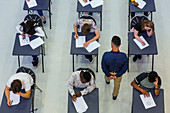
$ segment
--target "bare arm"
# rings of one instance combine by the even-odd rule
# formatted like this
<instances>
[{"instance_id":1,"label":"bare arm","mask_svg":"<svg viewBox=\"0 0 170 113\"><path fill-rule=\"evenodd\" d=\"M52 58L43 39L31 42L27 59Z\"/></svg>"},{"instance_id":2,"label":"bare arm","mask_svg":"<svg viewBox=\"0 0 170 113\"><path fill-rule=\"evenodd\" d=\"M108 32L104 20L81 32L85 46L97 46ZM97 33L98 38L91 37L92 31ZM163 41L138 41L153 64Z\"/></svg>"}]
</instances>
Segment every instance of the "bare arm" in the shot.
<instances>
[{"instance_id":1,"label":"bare arm","mask_svg":"<svg viewBox=\"0 0 170 113\"><path fill-rule=\"evenodd\" d=\"M5 93L7 100L8 107L9 106L11 106L12 102L10 100L10 92L9 89L11 88L6 85L5 89Z\"/></svg>"},{"instance_id":2,"label":"bare arm","mask_svg":"<svg viewBox=\"0 0 170 113\"><path fill-rule=\"evenodd\" d=\"M22 93L20 92L15 94L18 94L23 97L26 98L30 98L31 93L31 89L29 90L25 92L27 93Z\"/></svg>"},{"instance_id":3,"label":"bare arm","mask_svg":"<svg viewBox=\"0 0 170 113\"><path fill-rule=\"evenodd\" d=\"M73 26L75 34L74 37L76 39L79 37L77 31L77 27L74 23L74 26Z\"/></svg>"},{"instance_id":4,"label":"bare arm","mask_svg":"<svg viewBox=\"0 0 170 113\"><path fill-rule=\"evenodd\" d=\"M83 44L85 48L92 42L100 38L99 30L98 29L96 30L95 31L96 36L90 40Z\"/></svg>"},{"instance_id":5,"label":"bare arm","mask_svg":"<svg viewBox=\"0 0 170 113\"><path fill-rule=\"evenodd\" d=\"M131 82L131 86L138 90L142 93L143 93L143 95L148 97L149 96L150 96L148 92L146 91L148 90L145 90L139 87L134 80Z\"/></svg>"},{"instance_id":6,"label":"bare arm","mask_svg":"<svg viewBox=\"0 0 170 113\"><path fill-rule=\"evenodd\" d=\"M138 35L139 31L138 32L135 28L134 30L134 37L139 41L143 44L141 45L145 45L145 44L140 38Z\"/></svg>"},{"instance_id":7,"label":"bare arm","mask_svg":"<svg viewBox=\"0 0 170 113\"><path fill-rule=\"evenodd\" d=\"M158 79L157 77L155 83L154 81L155 87L155 95L159 95L160 91L160 88L158 86Z\"/></svg>"}]
</instances>

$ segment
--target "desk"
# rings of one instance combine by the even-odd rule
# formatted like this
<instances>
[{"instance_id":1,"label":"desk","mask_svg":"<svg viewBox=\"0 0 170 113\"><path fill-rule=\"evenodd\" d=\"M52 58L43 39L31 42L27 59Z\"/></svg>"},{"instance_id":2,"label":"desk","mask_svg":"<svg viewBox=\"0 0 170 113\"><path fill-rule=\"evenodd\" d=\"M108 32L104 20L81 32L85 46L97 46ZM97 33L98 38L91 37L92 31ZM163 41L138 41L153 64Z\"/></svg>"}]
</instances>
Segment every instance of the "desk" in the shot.
<instances>
[{"instance_id":1,"label":"desk","mask_svg":"<svg viewBox=\"0 0 170 113\"><path fill-rule=\"evenodd\" d=\"M151 91L151 93L156 104L156 107L151 108L147 109L145 109L143 104L139 95L142 93L137 90L133 88L133 94L132 109L132 113L164 113L164 90L162 89L160 89L160 93L159 96L155 96L153 88L152 90L148 90L150 93Z\"/></svg>"},{"instance_id":2,"label":"desk","mask_svg":"<svg viewBox=\"0 0 170 113\"><path fill-rule=\"evenodd\" d=\"M37 55L37 56L41 54L42 56L42 71L44 74L44 59L43 54L44 56L44 51L42 46L40 46L33 50L30 45L22 46L20 46L19 37L20 34L18 32L16 35L14 46L12 55L15 55L13 56L17 55L18 57L18 65L20 68L20 55L24 56L28 56ZM31 38L30 36L30 41L38 37L39 36L32 36Z\"/></svg>"},{"instance_id":3,"label":"desk","mask_svg":"<svg viewBox=\"0 0 170 113\"><path fill-rule=\"evenodd\" d=\"M130 13L135 12L150 12L151 14L151 21L152 19L152 12L155 12L156 11L155 4L154 0L143 0L147 3L146 4L143 9L141 9L133 5L130 0L129 1L129 8L128 21L128 28L130 31Z\"/></svg>"},{"instance_id":4,"label":"desk","mask_svg":"<svg viewBox=\"0 0 170 113\"><path fill-rule=\"evenodd\" d=\"M24 4L23 10L28 10L28 14L30 10L45 10L49 11L49 16L50 28L51 30L51 14L52 16L51 9L51 0L36 0L37 2L37 6L30 8L28 6L26 2L26 0Z\"/></svg>"},{"instance_id":5,"label":"desk","mask_svg":"<svg viewBox=\"0 0 170 113\"><path fill-rule=\"evenodd\" d=\"M5 92L2 99L0 110L0 113L30 113L31 109L31 105L35 102L33 102L34 91L32 88L31 93L31 97L29 99L21 97L20 98L20 103L18 105L10 106L7 105L7 100L5 94ZM33 111L33 108L32 109Z\"/></svg>"},{"instance_id":6,"label":"desk","mask_svg":"<svg viewBox=\"0 0 170 113\"><path fill-rule=\"evenodd\" d=\"M128 35L128 66L129 64L129 59L130 55L152 55L152 70L153 72L154 60L154 55L157 55L158 54L156 41L155 34L154 34L150 37L147 36L146 32L138 35L140 36L142 35L148 43L149 45L149 46L145 48L142 50L141 50L133 40L135 38L133 32L129 32ZM129 65L128 67L128 73L129 71Z\"/></svg>"},{"instance_id":7,"label":"desk","mask_svg":"<svg viewBox=\"0 0 170 113\"><path fill-rule=\"evenodd\" d=\"M95 8L92 8L90 4L84 7L83 7L79 1L77 0L77 9L79 19L80 17L80 13L83 12L96 12L100 13L100 31L102 31L102 5Z\"/></svg>"},{"instance_id":8,"label":"desk","mask_svg":"<svg viewBox=\"0 0 170 113\"><path fill-rule=\"evenodd\" d=\"M98 72L98 48L93 51L89 53L85 48L76 48L76 41L75 40L77 39L74 38L75 32L72 32L72 33L71 48L70 53L73 57L73 72L74 70L74 55L95 55L96 57L96 72ZM91 39L95 36L95 33L88 33L90 34L86 35L86 42ZM78 32L79 37L80 36L84 36L82 33Z\"/></svg>"},{"instance_id":9,"label":"desk","mask_svg":"<svg viewBox=\"0 0 170 113\"><path fill-rule=\"evenodd\" d=\"M99 113L99 93L98 88L95 88L92 92L84 96L83 97L85 101L87 104L88 108L86 112L84 113ZM68 96L68 113L77 113L75 108L72 102L72 97L69 93ZM81 89L75 88L75 91L76 93L84 89Z\"/></svg>"}]
</instances>

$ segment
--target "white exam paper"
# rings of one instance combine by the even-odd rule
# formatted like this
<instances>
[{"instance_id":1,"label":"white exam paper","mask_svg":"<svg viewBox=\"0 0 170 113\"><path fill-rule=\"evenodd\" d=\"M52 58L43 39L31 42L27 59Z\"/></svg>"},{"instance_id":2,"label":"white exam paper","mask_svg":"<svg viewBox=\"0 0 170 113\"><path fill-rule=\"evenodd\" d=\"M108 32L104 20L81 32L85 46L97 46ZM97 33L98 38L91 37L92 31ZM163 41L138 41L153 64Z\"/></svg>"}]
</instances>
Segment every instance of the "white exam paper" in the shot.
<instances>
[{"instance_id":1,"label":"white exam paper","mask_svg":"<svg viewBox=\"0 0 170 113\"><path fill-rule=\"evenodd\" d=\"M88 107L83 97L83 96L79 97L78 97L76 101L77 102L72 101L75 107L77 112L80 113L85 112L88 108Z\"/></svg>"},{"instance_id":2,"label":"white exam paper","mask_svg":"<svg viewBox=\"0 0 170 113\"><path fill-rule=\"evenodd\" d=\"M97 6L103 5L103 2L105 1L101 0L92 0L90 3L91 7L94 8L99 7Z\"/></svg>"},{"instance_id":3,"label":"white exam paper","mask_svg":"<svg viewBox=\"0 0 170 113\"><path fill-rule=\"evenodd\" d=\"M31 8L37 6L37 4L36 0L30 0L28 1L26 0L26 2L29 8Z\"/></svg>"},{"instance_id":4,"label":"white exam paper","mask_svg":"<svg viewBox=\"0 0 170 113\"><path fill-rule=\"evenodd\" d=\"M12 103L11 105L15 105L19 104L20 100L20 95L16 94L14 94L11 90L10 93L10 99Z\"/></svg>"},{"instance_id":5,"label":"white exam paper","mask_svg":"<svg viewBox=\"0 0 170 113\"><path fill-rule=\"evenodd\" d=\"M39 37L35 39L30 42L30 47L31 45L32 49L34 49L38 47L43 44L44 44L44 41Z\"/></svg>"},{"instance_id":6,"label":"white exam paper","mask_svg":"<svg viewBox=\"0 0 170 113\"><path fill-rule=\"evenodd\" d=\"M29 40L28 34L25 34L25 38L22 37L22 35L19 35L19 38L20 46L24 46L29 44L30 42L30 38Z\"/></svg>"},{"instance_id":7,"label":"white exam paper","mask_svg":"<svg viewBox=\"0 0 170 113\"><path fill-rule=\"evenodd\" d=\"M89 52L91 52L97 48L101 46L100 45L97 41L95 41L91 42L87 47L86 50Z\"/></svg>"},{"instance_id":8,"label":"white exam paper","mask_svg":"<svg viewBox=\"0 0 170 113\"><path fill-rule=\"evenodd\" d=\"M156 106L156 105L150 92L149 91L150 97L144 97L143 93L142 95L141 93L140 97L144 105L145 109L151 108Z\"/></svg>"},{"instance_id":9,"label":"white exam paper","mask_svg":"<svg viewBox=\"0 0 170 113\"><path fill-rule=\"evenodd\" d=\"M84 8L86 6L91 3L89 2L91 1L87 0L87 2L82 1L84 0L79 0L79 1Z\"/></svg>"},{"instance_id":10,"label":"white exam paper","mask_svg":"<svg viewBox=\"0 0 170 113\"><path fill-rule=\"evenodd\" d=\"M141 9L143 9L143 8L146 4L146 2L142 0L135 0L135 3L136 1L139 5L137 6Z\"/></svg>"},{"instance_id":11,"label":"white exam paper","mask_svg":"<svg viewBox=\"0 0 170 113\"><path fill-rule=\"evenodd\" d=\"M149 45L143 37L144 36L140 36L140 38L145 44L146 45L141 45L143 44L136 39L133 39L134 41L138 46L141 50L149 46Z\"/></svg>"},{"instance_id":12,"label":"white exam paper","mask_svg":"<svg viewBox=\"0 0 170 113\"><path fill-rule=\"evenodd\" d=\"M83 47L83 45L85 42L85 36L79 36L76 40L76 48Z\"/></svg>"}]
</instances>

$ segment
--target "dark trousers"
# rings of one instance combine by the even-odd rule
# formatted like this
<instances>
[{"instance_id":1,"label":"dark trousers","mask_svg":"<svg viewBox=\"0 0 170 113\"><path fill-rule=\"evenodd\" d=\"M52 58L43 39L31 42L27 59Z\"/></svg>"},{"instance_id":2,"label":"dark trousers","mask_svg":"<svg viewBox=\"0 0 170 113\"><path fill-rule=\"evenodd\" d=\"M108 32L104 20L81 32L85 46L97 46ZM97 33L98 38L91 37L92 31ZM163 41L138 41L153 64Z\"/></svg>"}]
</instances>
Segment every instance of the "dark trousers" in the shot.
<instances>
[{"instance_id":1,"label":"dark trousers","mask_svg":"<svg viewBox=\"0 0 170 113\"><path fill-rule=\"evenodd\" d=\"M37 10L38 14L41 16L43 16L43 14L42 10Z\"/></svg>"},{"instance_id":2,"label":"dark trousers","mask_svg":"<svg viewBox=\"0 0 170 113\"><path fill-rule=\"evenodd\" d=\"M88 59L92 59L92 55L85 55L85 58Z\"/></svg>"}]
</instances>

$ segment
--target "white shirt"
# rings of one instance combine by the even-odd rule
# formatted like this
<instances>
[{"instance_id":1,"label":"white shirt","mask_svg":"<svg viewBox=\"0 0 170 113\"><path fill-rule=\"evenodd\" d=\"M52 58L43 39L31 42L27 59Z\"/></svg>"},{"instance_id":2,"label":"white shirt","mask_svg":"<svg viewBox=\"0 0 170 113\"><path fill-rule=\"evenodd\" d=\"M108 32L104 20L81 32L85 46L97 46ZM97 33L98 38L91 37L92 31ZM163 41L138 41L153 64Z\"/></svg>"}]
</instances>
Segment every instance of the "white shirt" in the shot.
<instances>
[{"instance_id":1,"label":"white shirt","mask_svg":"<svg viewBox=\"0 0 170 113\"><path fill-rule=\"evenodd\" d=\"M91 75L91 80L89 82L85 83L85 84L81 82L80 77L80 72L82 71L76 71L75 73L74 71L70 77L68 84L68 89L71 95L73 96L75 93L74 88L73 90L73 86L77 88L86 88L84 90L80 91L82 95L86 95L88 93L92 92L95 88L96 86L94 78L92 74Z\"/></svg>"},{"instance_id":2,"label":"white shirt","mask_svg":"<svg viewBox=\"0 0 170 113\"><path fill-rule=\"evenodd\" d=\"M11 87L11 83L15 80L17 79L21 80L22 88L23 89L25 89L25 91L29 91L30 90L32 85L33 85L33 77L32 79L31 75L28 75L30 74L19 72L21 73L17 73L11 76L7 83L7 86L10 87Z\"/></svg>"},{"instance_id":3,"label":"white shirt","mask_svg":"<svg viewBox=\"0 0 170 113\"><path fill-rule=\"evenodd\" d=\"M45 36L44 32L41 27L36 27L35 29L36 33L34 35L38 36L43 37ZM16 27L17 31L21 34L23 33L23 26L19 25L17 26Z\"/></svg>"}]
</instances>

